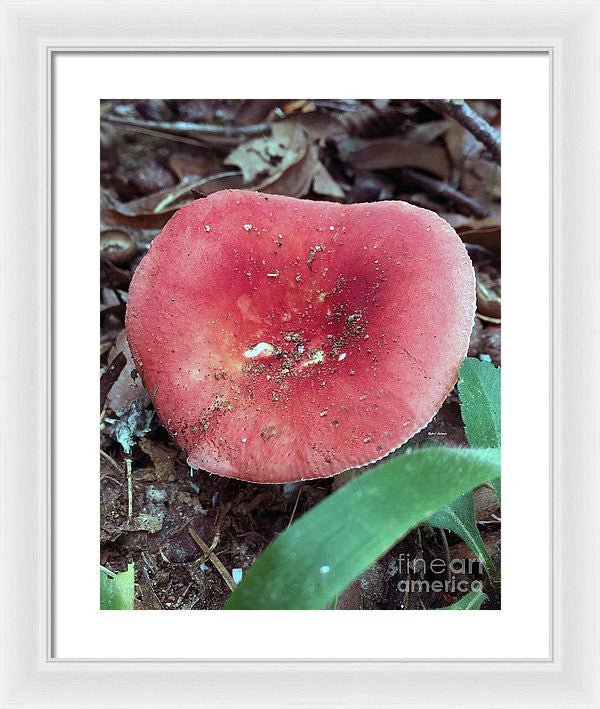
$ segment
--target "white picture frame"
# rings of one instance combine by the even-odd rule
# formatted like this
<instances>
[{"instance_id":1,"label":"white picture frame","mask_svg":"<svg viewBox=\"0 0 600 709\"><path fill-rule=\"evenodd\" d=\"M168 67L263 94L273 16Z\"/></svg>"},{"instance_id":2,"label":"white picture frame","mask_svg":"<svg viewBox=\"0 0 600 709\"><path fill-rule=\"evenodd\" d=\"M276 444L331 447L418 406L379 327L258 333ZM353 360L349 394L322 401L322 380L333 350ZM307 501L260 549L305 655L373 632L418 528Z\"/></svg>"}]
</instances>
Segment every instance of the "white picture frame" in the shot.
<instances>
[{"instance_id":1,"label":"white picture frame","mask_svg":"<svg viewBox=\"0 0 600 709\"><path fill-rule=\"evenodd\" d=\"M0 424L2 463L0 467L1 653L0 706L155 706L366 707L441 705L451 707L501 706L600 707L600 629L597 607L600 578L597 460L600 446L596 358L600 343L598 320L600 254L597 235L600 141L597 120L599 113L600 7L598 0L450 1L369 3L327 0L320 3L218 0L176 5L159 0L99 3L65 0L59 4L15 0L0 3L3 83L0 153L2 157L2 257L0 261L2 378ZM51 233L52 225L50 168L51 62L55 51L115 51L284 50L547 52L551 60L552 82L552 411L552 499L554 520L552 546L552 654L548 660L512 661L296 661L58 660L50 655L52 589L50 580L52 502L51 489Z\"/></svg>"}]
</instances>

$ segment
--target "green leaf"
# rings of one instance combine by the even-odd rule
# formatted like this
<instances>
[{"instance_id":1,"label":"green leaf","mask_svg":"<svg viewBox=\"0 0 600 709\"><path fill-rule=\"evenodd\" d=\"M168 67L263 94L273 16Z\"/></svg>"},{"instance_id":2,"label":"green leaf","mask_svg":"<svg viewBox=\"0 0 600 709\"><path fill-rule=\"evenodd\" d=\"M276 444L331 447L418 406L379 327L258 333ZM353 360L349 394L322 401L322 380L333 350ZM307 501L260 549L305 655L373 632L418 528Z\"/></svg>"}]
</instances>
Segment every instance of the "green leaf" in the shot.
<instances>
[{"instance_id":1,"label":"green leaf","mask_svg":"<svg viewBox=\"0 0 600 709\"><path fill-rule=\"evenodd\" d=\"M461 402L461 412L468 441L472 447L489 448L501 447L501 376L500 369L495 367L492 363L469 357L464 360L459 372L458 389Z\"/></svg>"},{"instance_id":2,"label":"green leaf","mask_svg":"<svg viewBox=\"0 0 600 709\"><path fill-rule=\"evenodd\" d=\"M487 599L487 595L478 589L470 592L461 599L453 604L438 610L479 610L484 601Z\"/></svg>"},{"instance_id":3,"label":"green leaf","mask_svg":"<svg viewBox=\"0 0 600 709\"><path fill-rule=\"evenodd\" d=\"M277 538L254 563L225 605L225 609L321 609L410 530L429 517L436 510L477 486L498 476L501 454L496 450L457 449L437 447L408 453L388 460L351 481L314 507Z\"/></svg>"},{"instance_id":4,"label":"green leaf","mask_svg":"<svg viewBox=\"0 0 600 709\"><path fill-rule=\"evenodd\" d=\"M101 569L100 574L100 606L101 610L132 610L134 607L134 563L129 563L127 571L115 574L111 577L105 571Z\"/></svg>"},{"instance_id":5,"label":"green leaf","mask_svg":"<svg viewBox=\"0 0 600 709\"><path fill-rule=\"evenodd\" d=\"M449 504L444 506L438 510L426 520L426 524L450 530L462 538L478 556L490 578L494 582L499 582L499 576L496 568L487 550L479 532L475 518L473 496L471 491Z\"/></svg>"},{"instance_id":6,"label":"green leaf","mask_svg":"<svg viewBox=\"0 0 600 709\"><path fill-rule=\"evenodd\" d=\"M501 506L501 478L499 477L491 481L497 495L499 502Z\"/></svg>"}]
</instances>

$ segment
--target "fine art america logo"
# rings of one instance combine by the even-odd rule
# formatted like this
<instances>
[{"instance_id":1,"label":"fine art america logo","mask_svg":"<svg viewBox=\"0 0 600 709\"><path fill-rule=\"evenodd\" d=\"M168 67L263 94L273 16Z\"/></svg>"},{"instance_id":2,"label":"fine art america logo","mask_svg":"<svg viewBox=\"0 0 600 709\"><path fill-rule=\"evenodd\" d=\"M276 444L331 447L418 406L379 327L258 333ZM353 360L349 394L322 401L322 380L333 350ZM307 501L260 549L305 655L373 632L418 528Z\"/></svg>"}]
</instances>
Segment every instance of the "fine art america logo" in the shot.
<instances>
[{"instance_id":1,"label":"fine art america logo","mask_svg":"<svg viewBox=\"0 0 600 709\"><path fill-rule=\"evenodd\" d=\"M396 586L400 592L423 592L466 593L470 591L481 591L483 586L482 581L475 579L465 579L464 576L483 575L484 569L479 559L453 559L448 561L437 557L427 562L421 557L412 558L409 554L400 553L398 557L398 569L401 579ZM456 576L462 577L457 579Z\"/></svg>"}]
</instances>

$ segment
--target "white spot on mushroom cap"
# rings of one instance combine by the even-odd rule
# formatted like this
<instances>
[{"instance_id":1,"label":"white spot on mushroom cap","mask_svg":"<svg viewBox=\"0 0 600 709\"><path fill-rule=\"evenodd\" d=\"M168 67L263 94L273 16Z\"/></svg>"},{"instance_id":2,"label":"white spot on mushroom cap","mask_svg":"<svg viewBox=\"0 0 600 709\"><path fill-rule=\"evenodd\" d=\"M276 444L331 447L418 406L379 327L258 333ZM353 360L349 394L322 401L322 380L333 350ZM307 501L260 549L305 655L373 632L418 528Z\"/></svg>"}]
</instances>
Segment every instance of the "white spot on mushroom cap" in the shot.
<instances>
[{"instance_id":1,"label":"white spot on mushroom cap","mask_svg":"<svg viewBox=\"0 0 600 709\"><path fill-rule=\"evenodd\" d=\"M303 367L310 365L319 364L323 362L325 358L324 352L321 350L317 350L309 359L304 362L300 365Z\"/></svg>"},{"instance_id":2,"label":"white spot on mushroom cap","mask_svg":"<svg viewBox=\"0 0 600 709\"><path fill-rule=\"evenodd\" d=\"M263 342L260 342L252 348L244 352L244 356L251 359L259 357L265 357L272 356L274 352L274 348L272 344Z\"/></svg>"},{"instance_id":3,"label":"white spot on mushroom cap","mask_svg":"<svg viewBox=\"0 0 600 709\"><path fill-rule=\"evenodd\" d=\"M344 360L346 358L347 354L345 353L341 353L338 357L338 362L340 362Z\"/></svg>"}]
</instances>

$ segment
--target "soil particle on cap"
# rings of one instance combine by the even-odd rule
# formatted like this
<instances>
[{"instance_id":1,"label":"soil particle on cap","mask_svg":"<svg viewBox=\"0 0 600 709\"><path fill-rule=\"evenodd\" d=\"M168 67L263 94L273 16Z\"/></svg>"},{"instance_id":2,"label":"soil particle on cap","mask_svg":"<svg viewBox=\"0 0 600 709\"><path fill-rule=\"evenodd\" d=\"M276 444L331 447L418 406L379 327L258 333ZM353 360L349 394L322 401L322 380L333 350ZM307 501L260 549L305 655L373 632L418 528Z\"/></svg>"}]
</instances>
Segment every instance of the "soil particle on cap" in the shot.
<instances>
[{"instance_id":1,"label":"soil particle on cap","mask_svg":"<svg viewBox=\"0 0 600 709\"><path fill-rule=\"evenodd\" d=\"M332 289L331 293L334 294L340 292L344 285L345 285L346 281L344 277L340 275L337 279L333 289Z\"/></svg>"},{"instance_id":2,"label":"soil particle on cap","mask_svg":"<svg viewBox=\"0 0 600 709\"><path fill-rule=\"evenodd\" d=\"M318 244L311 247L307 261L307 265L310 271L313 271L312 263L317 253L324 250L324 245Z\"/></svg>"}]
</instances>

